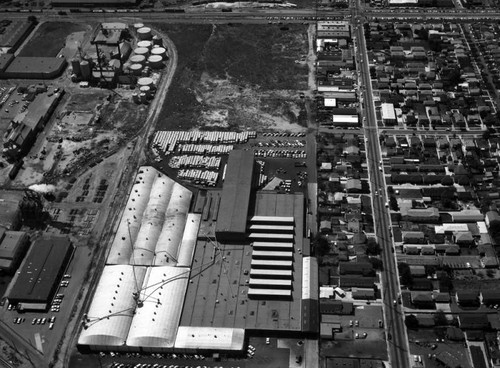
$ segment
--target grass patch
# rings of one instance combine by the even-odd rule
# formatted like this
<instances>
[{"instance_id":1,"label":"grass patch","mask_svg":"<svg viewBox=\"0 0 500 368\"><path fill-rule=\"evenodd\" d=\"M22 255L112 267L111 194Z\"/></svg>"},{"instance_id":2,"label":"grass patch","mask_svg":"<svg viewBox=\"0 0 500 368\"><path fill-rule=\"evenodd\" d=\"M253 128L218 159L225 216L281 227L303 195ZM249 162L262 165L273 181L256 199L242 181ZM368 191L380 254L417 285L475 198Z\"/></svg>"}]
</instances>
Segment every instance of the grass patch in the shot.
<instances>
[{"instance_id":1,"label":"grass patch","mask_svg":"<svg viewBox=\"0 0 500 368\"><path fill-rule=\"evenodd\" d=\"M20 51L19 56L26 57L55 57L65 45L66 37L70 35L71 33L79 31L85 31L84 27L78 24L67 22L46 22L41 25L25 47Z\"/></svg>"}]
</instances>

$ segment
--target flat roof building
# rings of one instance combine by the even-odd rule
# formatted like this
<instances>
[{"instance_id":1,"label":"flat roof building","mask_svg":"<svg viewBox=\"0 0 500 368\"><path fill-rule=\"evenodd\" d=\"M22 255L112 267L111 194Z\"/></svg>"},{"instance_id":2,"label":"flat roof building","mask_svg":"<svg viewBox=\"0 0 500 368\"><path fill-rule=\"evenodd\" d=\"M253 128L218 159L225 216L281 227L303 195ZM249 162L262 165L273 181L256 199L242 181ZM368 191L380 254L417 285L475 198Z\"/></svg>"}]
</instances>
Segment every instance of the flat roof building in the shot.
<instances>
[{"instance_id":1,"label":"flat roof building","mask_svg":"<svg viewBox=\"0 0 500 368\"><path fill-rule=\"evenodd\" d=\"M394 105L390 103L382 103L381 106L381 113L382 121L386 124L395 124L396 122L396 115L394 107Z\"/></svg>"},{"instance_id":2,"label":"flat roof building","mask_svg":"<svg viewBox=\"0 0 500 368\"><path fill-rule=\"evenodd\" d=\"M17 268L29 244L29 237L24 231L7 231L3 228L0 227L0 269L8 273Z\"/></svg>"},{"instance_id":3,"label":"flat roof building","mask_svg":"<svg viewBox=\"0 0 500 368\"><path fill-rule=\"evenodd\" d=\"M247 228L247 222L253 178L254 160L253 151L239 150L232 150L229 155L218 215L216 226L216 231L217 239L221 241L241 241L245 236Z\"/></svg>"},{"instance_id":4,"label":"flat roof building","mask_svg":"<svg viewBox=\"0 0 500 368\"><path fill-rule=\"evenodd\" d=\"M74 248L71 243L68 237L56 236L44 236L34 242L20 268L17 272L12 281L12 286L8 296L9 302L18 305L18 309L23 310L46 310L58 286L58 283L73 253Z\"/></svg>"}]
</instances>

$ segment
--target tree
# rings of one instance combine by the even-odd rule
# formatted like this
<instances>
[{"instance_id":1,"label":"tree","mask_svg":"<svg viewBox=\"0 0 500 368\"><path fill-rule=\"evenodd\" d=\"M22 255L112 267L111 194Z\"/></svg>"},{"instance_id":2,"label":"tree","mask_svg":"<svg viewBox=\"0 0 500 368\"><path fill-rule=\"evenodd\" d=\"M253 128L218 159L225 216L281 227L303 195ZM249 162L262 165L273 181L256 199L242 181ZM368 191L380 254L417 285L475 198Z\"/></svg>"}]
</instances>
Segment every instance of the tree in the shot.
<instances>
[{"instance_id":1,"label":"tree","mask_svg":"<svg viewBox=\"0 0 500 368\"><path fill-rule=\"evenodd\" d=\"M441 181L441 184L444 186L449 186L453 185L454 181L453 180L450 176L446 175L446 177L445 175Z\"/></svg>"},{"instance_id":2,"label":"tree","mask_svg":"<svg viewBox=\"0 0 500 368\"><path fill-rule=\"evenodd\" d=\"M381 247L378 243L374 238L369 238L367 241L367 245L366 254L369 255L379 255L381 252Z\"/></svg>"},{"instance_id":3,"label":"tree","mask_svg":"<svg viewBox=\"0 0 500 368\"><path fill-rule=\"evenodd\" d=\"M419 324L418 320L416 316L412 314L411 314L405 317L405 324L408 329L416 330L419 326Z\"/></svg>"},{"instance_id":4,"label":"tree","mask_svg":"<svg viewBox=\"0 0 500 368\"><path fill-rule=\"evenodd\" d=\"M374 257L370 257L369 260L375 270L382 271L383 269L383 261L379 258Z\"/></svg>"},{"instance_id":5,"label":"tree","mask_svg":"<svg viewBox=\"0 0 500 368\"><path fill-rule=\"evenodd\" d=\"M28 21L29 22L35 24L39 23L38 22L37 18L35 17L37 16L30 15L30 17L29 15L27 19Z\"/></svg>"},{"instance_id":6,"label":"tree","mask_svg":"<svg viewBox=\"0 0 500 368\"><path fill-rule=\"evenodd\" d=\"M413 282L413 278L410 271L409 265L406 263L398 263L398 268L400 276L400 280L402 285L411 286Z\"/></svg>"},{"instance_id":7,"label":"tree","mask_svg":"<svg viewBox=\"0 0 500 368\"><path fill-rule=\"evenodd\" d=\"M329 243L328 245L328 240L323 236L321 234L317 234L316 237L313 242L316 252L318 256L322 256L328 254L330 250Z\"/></svg>"},{"instance_id":8,"label":"tree","mask_svg":"<svg viewBox=\"0 0 500 368\"><path fill-rule=\"evenodd\" d=\"M437 310L435 314L434 315L434 321L437 326L444 326L448 325L448 321L445 314L443 310Z\"/></svg>"}]
</instances>

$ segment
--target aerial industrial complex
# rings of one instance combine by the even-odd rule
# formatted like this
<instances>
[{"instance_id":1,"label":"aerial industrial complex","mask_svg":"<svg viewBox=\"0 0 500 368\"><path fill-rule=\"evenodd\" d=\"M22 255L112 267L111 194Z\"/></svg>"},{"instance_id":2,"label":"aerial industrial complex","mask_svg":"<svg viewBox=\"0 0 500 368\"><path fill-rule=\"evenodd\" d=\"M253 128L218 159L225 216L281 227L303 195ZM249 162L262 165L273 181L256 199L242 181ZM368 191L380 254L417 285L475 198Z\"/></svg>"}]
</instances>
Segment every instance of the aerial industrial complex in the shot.
<instances>
[{"instance_id":1,"label":"aerial industrial complex","mask_svg":"<svg viewBox=\"0 0 500 368\"><path fill-rule=\"evenodd\" d=\"M499 367L500 191L500 110L500 5L494 0L419 0L321 1L311 4L282 1L261 2L64 0L13 1L0 4L0 311L0 365L8 367L203 368L437 367L492 368Z\"/></svg>"}]
</instances>

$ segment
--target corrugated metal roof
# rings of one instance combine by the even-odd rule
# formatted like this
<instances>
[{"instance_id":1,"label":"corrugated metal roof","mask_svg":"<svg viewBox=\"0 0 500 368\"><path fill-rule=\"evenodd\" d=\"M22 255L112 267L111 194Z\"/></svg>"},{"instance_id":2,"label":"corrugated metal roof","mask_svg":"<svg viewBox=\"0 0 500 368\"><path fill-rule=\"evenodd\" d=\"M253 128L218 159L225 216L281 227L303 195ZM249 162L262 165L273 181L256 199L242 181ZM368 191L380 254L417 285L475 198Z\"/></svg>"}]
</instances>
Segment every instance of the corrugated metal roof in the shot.
<instances>
[{"instance_id":1,"label":"corrugated metal roof","mask_svg":"<svg viewBox=\"0 0 500 368\"><path fill-rule=\"evenodd\" d=\"M260 260L252 259L251 263L251 267L260 267L279 268L292 268L292 261L284 260Z\"/></svg>"},{"instance_id":2,"label":"corrugated metal roof","mask_svg":"<svg viewBox=\"0 0 500 368\"><path fill-rule=\"evenodd\" d=\"M318 283L318 265L316 257L303 257L302 288L302 299L312 299L316 300L319 298L318 291L319 286Z\"/></svg>"},{"instance_id":3,"label":"corrugated metal roof","mask_svg":"<svg viewBox=\"0 0 500 368\"><path fill-rule=\"evenodd\" d=\"M156 245L162 231L162 228L165 221L167 208L172 194L175 182L164 175L158 174L155 178L154 182L148 195L149 199L143 214L140 228L134 245L134 249L129 263L133 265L151 265L155 252Z\"/></svg>"},{"instance_id":4,"label":"corrugated metal roof","mask_svg":"<svg viewBox=\"0 0 500 368\"><path fill-rule=\"evenodd\" d=\"M168 264L175 266L178 256L179 248L181 244L192 195L190 191L179 184L175 184L166 213L165 220L156 247L156 257L155 264L167 265Z\"/></svg>"},{"instance_id":5,"label":"corrugated metal roof","mask_svg":"<svg viewBox=\"0 0 500 368\"><path fill-rule=\"evenodd\" d=\"M229 155L225 178L216 227L216 232L228 232L245 234L246 230L247 220L251 189L254 163L253 151L239 150L232 150Z\"/></svg>"},{"instance_id":6,"label":"corrugated metal roof","mask_svg":"<svg viewBox=\"0 0 500 368\"><path fill-rule=\"evenodd\" d=\"M245 338L245 330L237 328L224 328L210 327L188 326L181 326L178 328L177 337L175 343L175 348L182 349L202 350L206 349L210 350L235 351L243 350Z\"/></svg>"},{"instance_id":7,"label":"corrugated metal roof","mask_svg":"<svg viewBox=\"0 0 500 368\"><path fill-rule=\"evenodd\" d=\"M262 269L252 269L250 272L250 277L254 277L261 278L269 277L292 278L292 270L284 270Z\"/></svg>"},{"instance_id":8,"label":"corrugated metal roof","mask_svg":"<svg viewBox=\"0 0 500 368\"><path fill-rule=\"evenodd\" d=\"M191 267L194 251L196 245L197 237L201 219L201 215L195 214L188 214L185 227L184 232L178 254L177 261L177 267ZM154 265L157 265L156 261Z\"/></svg>"},{"instance_id":9,"label":"corrugated metal roof","mask_svg":"<svg viewBox=\"0 0 500 368\"><path fill-rule=\"evenodd\" d=\"M258 285L262 286L262 288L266 288L267 286L272 287L280 287L289 289L292 285L292 280L286 279L269 279L251 278L249 282L250 287L253 288Z\"/></svg>"},{"instance_id":10,"label":"corrugated metal roof","mask_svg":"<svg viewBox=\"0 0 500 368\"><path fill-rule=\"evenodd\" d=\"M279 249L292 249L293 247L293 243L285 242L253 242L252 245L254 249L274 249L272 248Z\"/></svg>"},{"instance_id":11,"label":"corrugated metal roof","mask_svg":"<svg viewBox=\"0 0 500 368\"><path fill-rule=\"evenodd\" d=\"M277 289L252 288L251 287L248 291L248 295L249 297L256 296L264 296L283 297L291 297L291 290Z\"/></svg>"},{"instance_id":12,"label":"corrugated metal roof","mask_svg":"<svg viewBox=\"0 0 500 368\"><path fill-rule=\"evenodd\" d=\"M190 272L190 268L164 266L166 267L150 267L145 278L143 289L140 294L140 298L143 303L142 307L136 309L136 313L131 324L127 340L127 345L138 347L173 347L182 310Z\"/></svg>"},{"instance_id":13,"label":"corrugated metal roof","mask_svg":"<svg viewBox=\"0 0 500 368\"><path fill-rule=\"evenodd\" d=\"M137 291L142 285L146 272L146 267L137 267L126 265L109 265L104 267L103 273L99 282L91 305L87 314L88 318L87 328L82 330L78 343L79 345L121 346L125 343L134 314L136 307L136 302L133 297L133 293Z\"/></svg>"},{"instance_id":14,"label":"corrugated metal roof","mask_svg":"<svg viewBox=\"0 0 500 368\"><path fill-rule=\"evenodd\" d=\"M254 250L252 253L252 257L256 259L270 258L273 259L293 259L293 252L291 251L279 251L259 250Z\"/></svg>"},{"instance_id":15,"label":"corrugated metal roof","mask_svg":"<svg viewBox=\"0 0 500 368\"><path fill-rule=\"evenodd\" d=\"M262 222L281 223L288 223L293 224L294 222L294 217L292 216L253 216L250 221L253 223L258 222Z\"/></svg>"},{"instance_id":16,"label":"corrugated metal roof","mask_svg":"<svg viewBox=\"0 0 500 368\"><path fill-rule=\"evenodd\" d=\"M269 225L252 224L249 228L250 231L266 231L271 230L278 231L289 232L293 233L294 229L294 225Z\"/></svg>"},{"instance_id":17,"label":"corrugated metal roof","mask_svg":"<svg viewBox=\"0 0 500 368\"><path fill-rule=\"evenodd\" d=\"M158 172L154 169L150 167L141 167L137 175L126 205L116 234L111 247L107 260L107 264L129 264L130 258L132 251L132 244L134 244L140 228L144 211L148 203L149 193L154 182Z\"/></svg>"},{"instance_id":18,"label":"corrugated metal roof","mask_svg":"<svg viewBox=\"0 0 500 368\"><path fill-rule=\"evenodd\" d=\"M287 240L293 240L294 236L293 234L288 234L268 233L251 233L247 236L251 239L269 239L267 240L275 239L282 240L280 239Z\"/></svg>"}]
</instances>

